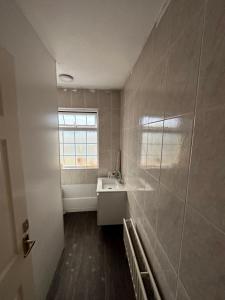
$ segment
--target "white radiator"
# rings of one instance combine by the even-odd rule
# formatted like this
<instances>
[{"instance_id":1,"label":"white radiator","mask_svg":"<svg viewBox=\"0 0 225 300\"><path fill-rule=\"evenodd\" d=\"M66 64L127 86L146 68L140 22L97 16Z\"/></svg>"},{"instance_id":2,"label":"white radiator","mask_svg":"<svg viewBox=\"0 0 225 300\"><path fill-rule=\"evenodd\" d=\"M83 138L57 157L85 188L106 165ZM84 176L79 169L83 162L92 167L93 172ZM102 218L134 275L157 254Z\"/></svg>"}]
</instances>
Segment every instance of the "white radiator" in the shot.
<instances>
[{"instance_id":1,"label":"white radiator","mask_svg":"<svg viewBox=\"0 0 225 300\"><path fill-rule=\"evenodd\" d=\"M135 294L137 300L161 300L161 298L156 284L153 275L151 271L146 257L132 219L126 219L128 220L123 219L124 231L124 242L127 256L131 275L133 283Z\"/></svg>"}]
</instances>

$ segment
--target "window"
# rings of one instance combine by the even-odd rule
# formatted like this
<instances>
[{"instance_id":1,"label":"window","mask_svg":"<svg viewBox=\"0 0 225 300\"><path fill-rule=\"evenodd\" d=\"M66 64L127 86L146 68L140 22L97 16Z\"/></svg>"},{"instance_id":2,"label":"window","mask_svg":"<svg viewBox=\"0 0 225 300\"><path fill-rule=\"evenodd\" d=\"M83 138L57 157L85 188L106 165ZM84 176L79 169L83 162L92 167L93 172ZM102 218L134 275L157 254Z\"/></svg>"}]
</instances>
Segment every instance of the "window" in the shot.
<instances>
[{"instance_id":1,"label":"window","mask_svg":"<svg viewBox=\"0 0 225 300\"><path fill-rule=\"evenodd\" d=\"M79 169L88 168L98 168L98 117L96 111L78 110L74 111L68 110L59 110L58 116L59 122L59 129L60 151L60 158L61 168L75 168Z\"/></svg>"}]
</instances>

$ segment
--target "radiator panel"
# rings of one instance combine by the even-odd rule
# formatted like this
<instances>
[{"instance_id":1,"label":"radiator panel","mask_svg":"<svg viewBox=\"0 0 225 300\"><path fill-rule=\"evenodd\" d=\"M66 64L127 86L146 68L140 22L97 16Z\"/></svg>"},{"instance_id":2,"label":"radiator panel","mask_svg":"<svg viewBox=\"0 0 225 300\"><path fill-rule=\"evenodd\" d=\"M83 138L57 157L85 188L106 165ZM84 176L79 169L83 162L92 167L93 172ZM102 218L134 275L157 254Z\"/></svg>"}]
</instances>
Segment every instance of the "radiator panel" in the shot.
<instances>
[{"instance_id":1,"label":"radiator panel","mask_svg":"<svg viewBox=\"0 0 225 300\"><path fill-rule=\"evenodd\" d=\"M124 229L124 233L123 235L124 239L124 243L129 266L135 294L137 300L161 300L161 298L157 286L150 268L142 246L132 219L123 220Z\"/></svg>"}]
</instances>

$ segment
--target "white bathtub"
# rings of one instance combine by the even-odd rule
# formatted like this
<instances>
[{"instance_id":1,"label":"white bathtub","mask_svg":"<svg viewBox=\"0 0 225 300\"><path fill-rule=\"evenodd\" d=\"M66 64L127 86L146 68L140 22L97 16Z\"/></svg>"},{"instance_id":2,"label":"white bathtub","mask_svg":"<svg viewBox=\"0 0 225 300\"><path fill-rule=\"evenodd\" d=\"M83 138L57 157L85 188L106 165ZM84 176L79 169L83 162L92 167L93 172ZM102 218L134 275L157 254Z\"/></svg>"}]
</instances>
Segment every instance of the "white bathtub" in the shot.
<instances>
[{"instance_id":1,"label":"white bathtub","mask_svg":"<svg viewBox=\"0 0 225 300\"><path fill-rule=\"evenodd\" d=\"M96 184L75 184L73 185L62 185L62 193L64 212L70 212L89 211L96 211L97 209L97 199L96 188Z\"/></svg>"}]
</instances>

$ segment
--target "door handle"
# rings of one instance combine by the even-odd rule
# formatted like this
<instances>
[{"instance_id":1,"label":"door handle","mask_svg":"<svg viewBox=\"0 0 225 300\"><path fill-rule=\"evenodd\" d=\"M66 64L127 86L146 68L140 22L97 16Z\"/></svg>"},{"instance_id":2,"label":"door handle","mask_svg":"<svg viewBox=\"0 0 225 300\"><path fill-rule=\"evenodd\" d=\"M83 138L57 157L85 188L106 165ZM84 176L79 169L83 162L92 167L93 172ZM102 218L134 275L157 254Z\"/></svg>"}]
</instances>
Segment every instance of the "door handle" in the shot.
<instances>
[{"instance_id":1,"label":"door handle","mask_svg":"<svg viewBox=\"0 0 225 300\"><path fill-rule=\"evenodd\" d=\"M23 239L23 244L24 258L26 258L29 254L33 247L36 241L32 240L29 239L29 235L27 234Z\"/></svg>"}]
</instances>

